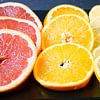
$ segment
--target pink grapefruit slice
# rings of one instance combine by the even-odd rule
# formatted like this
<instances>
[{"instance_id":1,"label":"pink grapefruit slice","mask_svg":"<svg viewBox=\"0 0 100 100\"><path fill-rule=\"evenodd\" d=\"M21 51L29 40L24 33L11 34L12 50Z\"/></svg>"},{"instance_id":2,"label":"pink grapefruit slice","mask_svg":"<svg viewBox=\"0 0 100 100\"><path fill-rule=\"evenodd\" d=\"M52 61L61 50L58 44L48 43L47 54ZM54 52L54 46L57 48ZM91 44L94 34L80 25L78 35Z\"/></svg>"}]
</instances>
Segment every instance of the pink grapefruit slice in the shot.
<instances>
[{"instance_id":1,"label":"pink grapefruit slice","mask_svg":"<svg viewBox=\"0 0 100 100\"><path fill-rule=\"evenodd\" d=\"M27 20L20 19L9 17L0 17L0 29L10 29L19 31L26 34L30 37L31 37L31 38L34 42L37 48L38 54L40 52L41 48L41 37L40 32L36 25L32 22Z\"/></svg>"},{"instance_id":2,"label":"pink grapefruit slice","mask_svg":"<svg viewBox=\"0 0 100 100\"><path fill-rule=\"evenodd\" d=\"M14 2L8 2L6 3L1 3L0 6L0 16L7 16L17 18L29 20L33 22L37 25L40 30L42 29L42 24L39 18L38 17L30 8L23 4Z\"/></svg>"},{"instance_id":3,"label":"pink grapefruit slice","mask_svg":"<svg viewBox=\"0 0 100 100\"><path fill-rule=\"evenodd\" d=\"M1 31L0 29L0 92L8 91L9 90L13 89L18 86L29 76L32 71L34 64L36 60L37 55L37 51L35 46L32 40L26 35L20 32L13 30L6 29L2 29Z\"/></svg>"}]
</instances>

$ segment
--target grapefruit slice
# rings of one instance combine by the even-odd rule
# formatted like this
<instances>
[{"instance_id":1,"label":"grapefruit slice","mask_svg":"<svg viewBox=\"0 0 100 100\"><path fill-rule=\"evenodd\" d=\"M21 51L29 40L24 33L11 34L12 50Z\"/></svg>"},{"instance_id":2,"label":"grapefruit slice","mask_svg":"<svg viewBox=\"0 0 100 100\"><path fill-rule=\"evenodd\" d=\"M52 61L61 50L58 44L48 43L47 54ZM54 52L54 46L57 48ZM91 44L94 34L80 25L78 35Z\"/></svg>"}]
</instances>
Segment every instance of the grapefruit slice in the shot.
<instances>
[{"instance_id":1,"label":"grapefruit slice","mask_svg":"<svg viewBox=\"0 0 100 100\"><path fill-rule=\"evenodd\" d=\"M20 32L12 30L7 29L3 29L1 30L0 31L0 92L8 91L9 90L13 89L19 85L29 76L32 71L37 55L37 51L35 46L32 40L26 35Z\"/></svg>"},{"instance_id":2,"label":"grapefruit slice","mask_svg":"<svg viewBox=\"0 0 100 100\"><path fill-rule=\"evenodd\" d=\"M67 14L73 14L78 15L85 19L85 20L89 21L89 18L86 12L82 9L76 6L67 4L61 4L63 5L59 5L51 9L46 16L44 21L44 25L45 25L51 20L56 17L60 15Z\"/></svg>"},{"instance_id":3,"label":"grapefruit slice","mask_svg":"<svg viewBox=\"0 0 100 100\"><path fill-rule=\"evenodd\" d=\"M41 39L40 32L36 25L32 22L27 20L20 19L8 17L0 17L0 29L10 29L19 31L26 34L30 37L31 37L31 38L34 42L35 46L36 45L38 52L39 53L41 49Z\"/></svg>"},{"instance_id":4,"label":"grapefruit slice","mask_svg":"<svg viewBox=\"0 0 100 100\"><path fill-rule=\"evenodd\" d=\"M43 86L49 89L56 90L69 90L78 89L84 87L89 81L93 73L93 57L90 51L84 47L80 45L72 43L64 43L60 44L57 44L50 47L49 47L42 52L38 57L36 62L34 68L33 67L34 75L35 79Z\"/></svg>"},{"instance_id":5,"label":"grapefruit slice","mask_svg":"<svg viewBox=\"0 0 100 100\"><path fill-rule=\"evenodd\" d=\"M1 3L0 6L0 16L6 16L18 18L23 19L29 20L33 22L37 25L40 30L42 29L42 24L39 18L38 17L30 8L23 4L14 2L9 2L5 3Z\"/></svg>"}]
</instances>

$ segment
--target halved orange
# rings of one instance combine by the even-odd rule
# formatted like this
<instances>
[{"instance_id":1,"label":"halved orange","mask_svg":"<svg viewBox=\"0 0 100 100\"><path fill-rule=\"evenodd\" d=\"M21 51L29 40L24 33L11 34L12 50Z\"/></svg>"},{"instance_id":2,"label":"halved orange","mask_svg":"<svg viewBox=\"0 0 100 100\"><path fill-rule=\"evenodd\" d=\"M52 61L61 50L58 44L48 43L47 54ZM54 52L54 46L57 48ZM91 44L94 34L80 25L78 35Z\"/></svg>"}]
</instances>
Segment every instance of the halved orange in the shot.
<instances>
[{"instance_id":1,"label":"halved orange","mask_svg":"<svg viewBox=\"0 0 100 100\"><path fill-rule=\"evenodd\" d=\"M68 42L80 44L82 45L90 50L91 50L93 46L94 40L93 32L90 24L85 20L81 17L77 15L72 14L68 14L66 15L61 15L53 19L45 26L44 27L42 31L42 49L44 49L55 44L64 43Z\"/></svg>"},{"instance_id":2,"label":"halved orange","mask_svg":"<svg viewBox=\"0 0 100 100\"><path fill-rule=\"evenodd\" d=\"M67 14L73 14L78 15L82 17L86 20L89 21L89 18L87 14L83 9L78 7L74 5L66 4L61 4L63 5L59 5L51 9L46 16L44 21L44 25L45 25L51 20L56 17L60 15Z\"/></svg>"},{"instance_id":3,"label":"halved orange","mask_svg":"<svg viewBox=\"0 0 100 100\"><path fill-rule=\"evenodd\" d=\"M84 87L89 81L93 73L93 59L92 55L90 51L84 47L80 45L72 43L63 43L61 44L57 44L50 47L49 47L42 52L38 57L36 62L34 68L33 67L34 75L35 79L43 86L49 89L56 90L69 90L78 89Z\"/></svg>"},{"instance_id":4,"label":"halved orange","mask_svg":"<svg viewBox=\"0 0 100 100\"><path fill-rule=\"evenodd\" d=\"M13 89L18 86L29 76L33 69L33 67L35 63L37 56L37 50L33 42L28 36L23 33L13 30L6 29L2 29L1 31L0 29L0 92L8 91L9 90Z\"/></svg>"},{"instance_id":5,"label":"halved orange","mask_svg":"<svg viewBox=\"0 0 100 100\"><path fill-rule=\"evenodd\" d=\"M8 2L4 3L0 3L0 16L7 16L17 18L29 20L36 24L41 31L42 27L42 23L36 14L27 6L23 4L14 2Z\"/></svg>"}]
</instances>

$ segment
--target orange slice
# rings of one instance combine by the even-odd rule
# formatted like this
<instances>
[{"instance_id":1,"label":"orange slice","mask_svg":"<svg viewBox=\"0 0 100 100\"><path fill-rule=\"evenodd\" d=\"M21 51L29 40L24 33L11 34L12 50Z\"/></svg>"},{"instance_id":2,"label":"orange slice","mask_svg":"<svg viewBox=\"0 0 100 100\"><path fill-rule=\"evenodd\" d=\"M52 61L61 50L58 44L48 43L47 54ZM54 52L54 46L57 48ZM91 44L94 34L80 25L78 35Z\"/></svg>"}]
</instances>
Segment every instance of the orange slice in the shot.
<instances>
[{"instance_id":1,"label":"orange slice","mask_svg":"<svg viewBox=\"0 0 100 100\"><path fill-rule=\"evenodd\" d=\"M89 81L93 73L93 59L92 55L89 50L82 46L77 44L71 43L63 43L61 44L57 44L50 47L46 49L39 55L33 70L34 72L34 76L37 81L43 86L49 89L56 90L69 90L78 89L84 87Z\"/></svg>"},{"instance_id":2,"label":"orange slice","mask_svg":"<svg viewBox=\"0 0 100 100\"><path fill-rule=\"evenodd\" d=\"M3 29L1 30L0 31L0 92L8 91L9 90L13 89L18 86L29 76L33 69L34 64L36 60L37 55L37 51L35 46L32 40L26 35L20 32L12 30L7 29Z\"/></svg>"},{"instance_id":3,"label":"orange slice","mask_svg":"<svg viewBox=\"0 0 100 100\"><path fill-rule=\"evenodd\" d=\"M51 20L56 17L60 15L67 14L73 14L78 15L82 17L86 20L89 21L89 19L87 13L82 9L76 6L67 4L62 4L64 5L59 5L51 9L46 16L44 21L44 25L45 25Z\"/></svg>"},{"instance_id":4,"label":"orange slice","mask_svg":"<svg viewBox=\"0 0 100 100\"><path fill-rule=\"evenodd\" d=\"M36 24L41 31L42 27L42 23L36 14L27 6L23 4L14 2L8 2L4 3L0 3L0 16L7 16L17 18L29 20Z\"/></svg>"},{"instance_id":5,"label":"orange slice","mask_svg":"<svg viewBox=\"0 0 100 100\"><path fill-rule=\"evenodd\" d=\"M5 16L1 17L0 15L0 29L10 29L14 30L19 31L28 35L33 41L37 48L38 54L41 50L41 36L40 31L36 25L32 22L28 20L20 19L9 17L3 17Z\"/></svg>"},{"instance_id":6,"label":"orange slice","mask_svg":"<svg viewBox=\"0 0 100 100\"><path fill-rule=\"evenodd\" d=\"M53 19L45 26L44 27L42 31L42 49L44 49L52 45L61 43L70 42L80 44L82 45L90 50L92 49L94 41L94 38L92 29L89 23L81 17L73 14L68 14L66 15L61 15Z\"/></svg>"}]
</instances>

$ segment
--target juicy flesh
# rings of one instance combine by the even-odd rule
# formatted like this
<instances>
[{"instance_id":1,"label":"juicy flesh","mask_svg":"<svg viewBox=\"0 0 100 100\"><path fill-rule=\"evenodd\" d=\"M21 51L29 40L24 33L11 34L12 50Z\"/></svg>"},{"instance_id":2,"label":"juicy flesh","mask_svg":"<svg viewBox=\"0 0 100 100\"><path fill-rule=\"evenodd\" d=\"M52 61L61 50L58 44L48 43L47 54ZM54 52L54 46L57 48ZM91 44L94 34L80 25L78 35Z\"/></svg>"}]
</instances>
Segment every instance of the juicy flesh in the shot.
<instances>
[{"instance_id":1,"label":"juicy flesh","mask_svg":"<svg viewBox=\"0 0 100 100\"><path fill-rule=\"evenodd\" d=\"M27 67L28 61L27 62L28 58L30 58L32 55L32 51L28 46L28 45L27 41L16 35L13 35L13 36L10 34L0 34L0 86L4 86L10 83L14 80L18 78L26 67Z\"/></svg>"},{"instance_id":2,"label":"juicy flesh","mask_svg":"<svg viewBox=\"0 0 100 100\"><path fill-rule=\"evenodd\" d=\"M36 70L36 74L38 74L35 76L39 77L39 79L44 81L47 82L58 84L65 84L73 82L76 82L85 78L90 70L91 70L92 66L92 62L90 57L88 53L80 48L76 48L75 46L70 47L70 45L65 46L57 47L56 47L47 51L48 52L44 52L40 57L38 61L38 63L36 63L36 67L37 66L35 70Z\"/></svg>"},{"instance_id":3,"label":"juicy flesh","mask_svg":"<svg viewBox=\"0 0 100 100\"><path fill-rule=\"evenodd\" d=\"M90 49L90 48L92 41L92 36L91 31L88 25L82 20L77 17L71 16L62 16L55 20L46 27L43 32L42 39L42 45L43 49L44 49L52 45L61 43L70 42L71 42L83 45L84 46L89 49Z\"/></svg>"},{"instance_id":4,"label":"juicy flesh","mask_svg":"<svg viewBox=\"0 0 100 100\"><path fill-rule=\"evenodd\" d=\"M6 16L18 18L29 20L33 22L37 25L37 24L34 19L30 14L26 12L27 11L22 8L17 6L13 7L15 6L6 6L4 7L0 7L0 16Z\"/></svg>"},{"instance_id":5,"label":"juicy flesh","mask_svg":"<svg viewBox=\"0 0 100 100\"><path fill-rule=\"evenodd\" d=\"M30 37L31 37L35 44L36 46L37 39L36 34L36 30L34 29L35 28L30 25L24 22L19 22L15 20L7 19L2 20L4 19L0 19L0 29L9 29L16 30L22 32L26 34Z\"/></svg>"}]
</instances>

